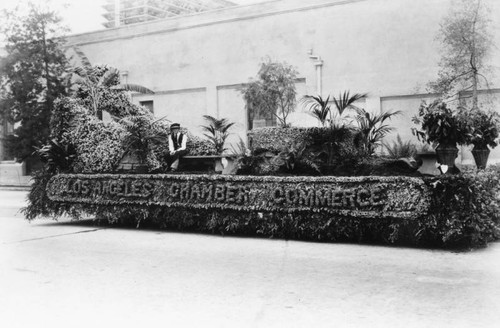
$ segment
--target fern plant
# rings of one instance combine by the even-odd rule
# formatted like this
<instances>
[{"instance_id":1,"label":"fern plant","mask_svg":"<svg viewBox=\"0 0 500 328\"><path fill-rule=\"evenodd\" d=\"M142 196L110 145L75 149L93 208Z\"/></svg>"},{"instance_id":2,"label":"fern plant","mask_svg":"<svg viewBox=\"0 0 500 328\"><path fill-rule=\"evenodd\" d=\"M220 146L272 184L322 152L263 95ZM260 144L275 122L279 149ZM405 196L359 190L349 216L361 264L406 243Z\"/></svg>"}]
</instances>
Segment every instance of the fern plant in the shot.
<instances>
[{"instance_id":1,"label":"fern plant","mask_svg":"<svg viewBox=\"0 0 500 328\"><path fill-rule=\"evenodd\" d=\"M383 145L387 152L387 157L391 159L407 158L414 157L417 152L417 146L409 140L403 142L399 134L397 134L397 139L391 145L383 143Z\"/></svg>"},{"instance_id":2,"label":"fern plant","mask_svg":"<svg viewBox=\"0 0 500 328\"><path fill-rule=\"evenodd\" d=\"M227 148L224 147L226 139L230 135L229 130L235 123L233 122L229 122L226 118L218 119L213 117L209 115L204 115L203 118L207 121L208 125L201 125L202 129L206 132L204 135L213 145L217 154L222 154Z\"/></svg>"},{"instance_id":3,"label":"fern plant","mask_svg":"<svg viewBox=\"0 0 500 328\"><path fill-rule=\"evenodd\" d=\"M166 139L166 135L157 134L153 126L165 118L162 118L152 121L150 117L145 115L141 116L127 116L118 121L122 125L126 132L123 144L125 150L136 154L143 165L147 162L148 156L153 156L152 151L152 147L156 144L165 143Z\"/></svg>"},{"instance_id":4,"label":"fern plant","mask_svg":"<svg viewBox=\"0 0 500 328\"><path fill-rule=\"evenodd\" d=\"M321 174L320 168L307 151L307 145L302 142L298 143L293 143L288 147L284 148L275 156L270 160L271 164L278 168L282 168L285 172L294 173L302 173L313 172L317 174Z\"/></svg>"}]
</instances>

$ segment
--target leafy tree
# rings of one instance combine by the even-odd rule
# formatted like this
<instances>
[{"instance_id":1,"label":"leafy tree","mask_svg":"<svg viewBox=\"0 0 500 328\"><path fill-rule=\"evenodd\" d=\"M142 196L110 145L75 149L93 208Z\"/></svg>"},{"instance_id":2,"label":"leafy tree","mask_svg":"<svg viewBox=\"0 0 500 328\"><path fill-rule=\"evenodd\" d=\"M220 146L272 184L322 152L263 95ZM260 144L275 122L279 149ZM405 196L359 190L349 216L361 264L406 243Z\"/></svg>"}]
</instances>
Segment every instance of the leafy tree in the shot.
<instances>
[{"instance_id":1,"label":"leafy tree","mask_svg":"<svg viewBox=\"0 0 500 328\"><path fill-rule=\"evenodd\" d=\"M295 110L296 100L296 92L295 81L298 73L294 67L285 63L273 62L269 60L261 64L256 81L252 81L243 88L242 92L247 105L248 110L252 113L251 118L256 114L267 118L276 117L283 128L289 126L287 119L288 115Z\"/></svg>"},{"instance_id":2,"label":"leafy tree","mask_svg":"<svg viewBox=\"0 0 500 328\"><path fill-rule=\"evenodd\" d=\"M438 39L442 44L443 49L437 81L429 83L430 90L439 93L446 99L458 99L463 98L463 93L467 91L472 92L472 109L478 109L478 88L489 83L484 74L486 70L486 60L492 46L492 38L488 29L489 21L487 9L481 0L455 0L450 11L441 24Z\"/></svg>"},{"instance_id":3,"label":"leafy tree","mask_svg":"<svg viewBox=\"0 0 500 328\"><path fill-rule=\"evenodd\" d=\"M0 68L0 118L12 124L19 123L13 135L8 137L6 145L8 153L20 161L24 160L32 154L36 146L47 142L49 134L49 120L54 101L57 97L67 94L69 82L65 73L67 66L67 60L62 49L64 39L60 37L64 31L60 24L61 20L55 12L47 8L40 7L30 3L25 14L18 9L11 11L4 11L3 26L2 31L5 37L6 43L5 48L7 55L1 59Z\"/></svg>"}]
</instances>

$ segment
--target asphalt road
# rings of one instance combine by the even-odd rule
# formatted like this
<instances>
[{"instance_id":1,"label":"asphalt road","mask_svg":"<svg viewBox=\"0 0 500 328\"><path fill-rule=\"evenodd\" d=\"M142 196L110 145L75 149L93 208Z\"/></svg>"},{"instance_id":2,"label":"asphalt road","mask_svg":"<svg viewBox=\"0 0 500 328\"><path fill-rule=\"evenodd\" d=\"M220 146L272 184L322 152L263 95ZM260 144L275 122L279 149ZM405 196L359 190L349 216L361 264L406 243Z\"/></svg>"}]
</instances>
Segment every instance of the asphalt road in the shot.
<instances>
[{"instance_id":1,"label":"asphalt road","mask_svg":"<svg viewBox=\"0 0 500 328\"><path fill-rule=\"evenodd\" d=\"M496 243L486 249L463 253L445 251L354 245L309 243L292 241L227 237L130 229L96 227L89 221L77 222L45 220L25 221L18 210L24 203L26 192L0 190L0 327L193 327L486 327L500 327L500 244Z\"/></svg>"}]
</instances>

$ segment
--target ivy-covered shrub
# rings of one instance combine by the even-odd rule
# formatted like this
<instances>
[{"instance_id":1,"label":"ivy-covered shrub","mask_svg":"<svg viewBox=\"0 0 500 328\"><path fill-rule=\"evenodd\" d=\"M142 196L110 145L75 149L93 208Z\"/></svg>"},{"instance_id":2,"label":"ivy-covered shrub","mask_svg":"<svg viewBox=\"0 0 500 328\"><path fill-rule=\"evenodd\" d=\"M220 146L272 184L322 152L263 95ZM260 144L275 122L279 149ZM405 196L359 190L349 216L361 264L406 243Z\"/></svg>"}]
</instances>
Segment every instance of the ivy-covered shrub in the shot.
<instances>
[{"instance_id":1,"label":"ivy-covered shrub","mask_svg":"<svg viewBox=\"0 0 500 328\"><path fill-rule=\"evenodd\" d=\"M76 173L95 173L114 172L124 154L124 149L122 141L126 132L121 125L113 121L109 122L103 122L92 116L88 116L81 120L79 125L68 134L75 146L77 155L73 165L73 171Z\"/></svg>"},{"instance_id":2,"label":"ivy-covered shrub","mask_svg":"<svg viewBox=\"0 0 500 328\"><path fill-rule=\"evenodd\" d=\"M72 128L78 125L78 123L83 116L88 115L88 112L82 104L82 102L75 98L67 97L55 99L54 108L51 114L50 125L50 138L59 142L68 139L66 135L70 130Z\"/></svg>"},{"instance_id":3,"label":"ivy-covered shrub","mask_svg":"<svg viewBox=\"0 0 500 328\"><path fill-rule=\"evenodd\" d=\"M250 147L257 152L262 150L279 152L283 149L288 147L295 143L311 143L310 134L314 131L324 130L321 128L307 128L291 127L287 128L271 127L265 127L263 128L257 128L248 132L248 136L250 141Z\"/></svg>"},{"instance_id":4,"label":"ivy-covered shrub","mask_svg":"<svg viewBox=\"0 0 500 328\"><path fill-rule=\"evenodd\" d=\"M217 155L216 151L213 145L209 140L203 139L188 132L187 135L188 137L187 148L189 152L189 155L197 156L208 155Z\"/></svg>"},{"instance_id":5,"label":"ivy-covered shrub","mask_svg":"<svg viewBox=\"0 0 500 328\"><path fill-rule=\"evenodd\" d=\"M54 174L43 171L36 171L32 177L32 182L28 197L28 205L21 210L23 213L26 219L30 221L36 218L45 217L50 217L54 219L64 215L68 215L76 219L80 219L85 210L85 209L76 204L55 202L50 200L47 196L46 186L48 182L53 175Z\"/></svg>"},{"instance_id":6,"label":"ivy-covered shrub","mask_svg":"<svg viewBox=\"0 0 500 328\"><path fill-rule=\"evenodd\" d=\"M151 112L147 109L141 106L134 104L126 93L113 90L107 90L103 95L101 99L101 106L102 110L106 111L111 115L116 117L121 118L128 116L140 115L149 114L153 116Z\"/></svg>"},{"instance_id":7,"label":"ivy-covered shrub","mask_svg":"<svg viewBox=\"0 0 500 328\"><path fill-rule=\"evenodd\" d=\"M493 166L484 171L475 172L471 171L458 175L453 175L426 180L432 189L431 208L427 216L415 222L416 227L412 228L418 232L416 237L420 243L441 245L451 247L470 247L485 246L488 242L500 238L500 166Z\"/></svg>"}]
</instances>

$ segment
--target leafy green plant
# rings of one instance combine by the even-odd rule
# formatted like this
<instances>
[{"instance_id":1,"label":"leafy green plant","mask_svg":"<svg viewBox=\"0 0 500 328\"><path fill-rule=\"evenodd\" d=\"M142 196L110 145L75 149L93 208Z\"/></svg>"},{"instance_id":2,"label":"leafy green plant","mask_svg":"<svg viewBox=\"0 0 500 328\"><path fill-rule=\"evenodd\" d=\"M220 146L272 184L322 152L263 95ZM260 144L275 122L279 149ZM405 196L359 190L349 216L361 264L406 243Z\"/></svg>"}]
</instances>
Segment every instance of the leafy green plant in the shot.
<instances>
[{"instance_id":1,"label":"leafy green plant","mask_svg":"<svg viewBox=\"0 0 500 328\"><path fill-rule=\"evenodd\" d=\"M355 108L357 114L355 118L358 124L358 127L364 142L364 147L368 154L373 154L376 148L381 145L382 139L390 132L395 129L384 123L385 121L390 119L394 116L401 114L401 111L389 112L382 112L378 114L368 112L362 108Z\"/></svg>"},{"instance_id":2,"label":"leafy green plant","mask_svg":"<svg viewBox=\"0 0 500 328\"><path fill-rule=\"evenodd\" d=\"M446 103L437 100L430 104L422 103L419 109L418 116L413 117L412 120L415 124L421 124L421 130L412 127L412 132L420 140L426 141L430 144L449 145L453 145L457 144L461 145L466 143L467 127L467 123L463 120L461 120L459 114L448 108Z\"/></svg>"},{"instance_id":3,"label":"leafy green plant","mask_svg":"<svg viewBox=\"0 0 500 328\"><path fill-rule=\"evenodd\" d=\"M217 154L222 154L227 148L224 147L226 140L229 135L229 129L236 123L230 122L225 118L219 119L213 117L209 115L204 115L203 118L207 121L208 125L203 125L201 126L204 131L209 132L204 134L213 145Z\"/></svg>"},{"instance_id":4,"label":"leafy green plant","mask_svg":"<svg viewBox=\"0 0 500 328\"><path fill-rule=\"evenodd\" d=\"M461 110L461 118L466 122L467 128L467 137L466 143L471 144L480 149L486 149L489 147L494 148L498 145L497 141L499 136L500 124L500 115L494 111L487 112L477 109L473 109L469 111Z\"/></svg>"}]
</instances>

